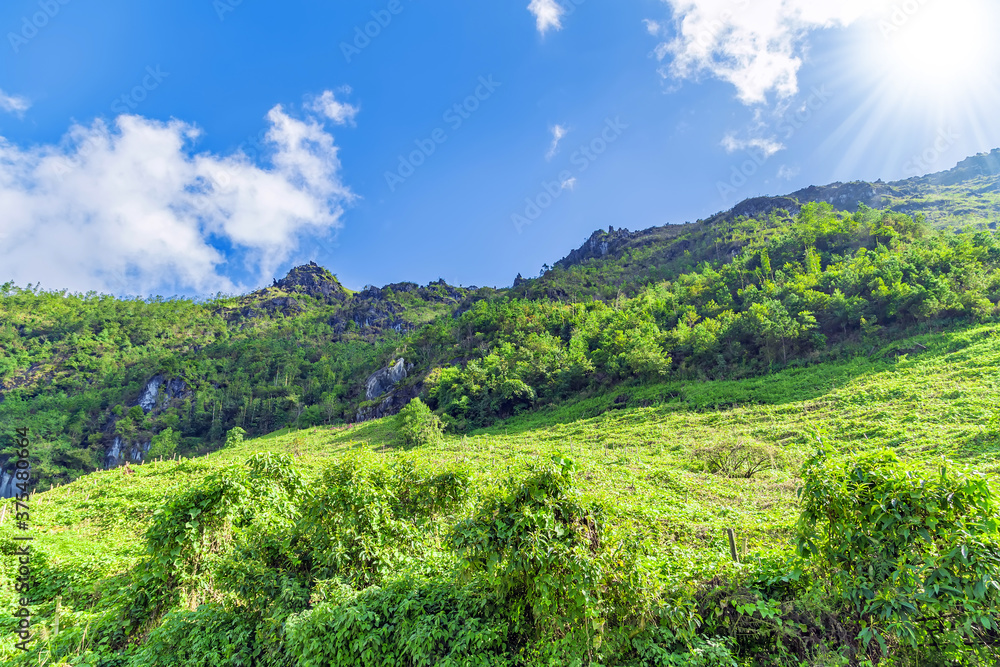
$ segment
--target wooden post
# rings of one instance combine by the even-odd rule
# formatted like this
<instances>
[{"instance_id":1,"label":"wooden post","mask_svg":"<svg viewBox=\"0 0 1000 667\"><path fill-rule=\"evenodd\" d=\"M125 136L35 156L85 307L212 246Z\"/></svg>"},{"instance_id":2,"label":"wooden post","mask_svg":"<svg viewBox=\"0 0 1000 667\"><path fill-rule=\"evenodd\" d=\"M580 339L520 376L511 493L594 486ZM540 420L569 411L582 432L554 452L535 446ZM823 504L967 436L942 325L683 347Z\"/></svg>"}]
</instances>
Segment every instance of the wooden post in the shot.
<instances>
[{"instance_id":1,"label":"wooden post","mask_svg":"<svg viewBox=\"0 0 1000 667\"><path fill-rule=\"evenodd\" d=\"M728 528L727 532L731 556L735 563L739 563L738 553L737 552L735 538L735 533L732 528Z\"/></svg>"},{"instance_id":2,"label":"wooden post","mask_svg":"<svg viewBox=\"0 0 1000 667\"><path fill-rule=\"evenodd\" d=\"M59 629L59 625L61 606L61 595L56 598L55 613L53 627L53 637L58 635Z\"/></svg>"}]
</instances>

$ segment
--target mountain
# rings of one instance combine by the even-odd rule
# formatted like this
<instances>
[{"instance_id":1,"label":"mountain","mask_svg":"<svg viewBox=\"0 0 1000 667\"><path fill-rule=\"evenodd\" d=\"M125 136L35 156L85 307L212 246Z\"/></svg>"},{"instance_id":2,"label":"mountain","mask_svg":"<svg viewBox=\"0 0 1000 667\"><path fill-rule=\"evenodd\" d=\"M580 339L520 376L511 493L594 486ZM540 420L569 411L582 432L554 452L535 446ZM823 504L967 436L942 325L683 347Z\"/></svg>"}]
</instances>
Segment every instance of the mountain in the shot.
<instances>
[{"instance_id":1,"label":"mountain","mask_svg":"<svg viewBox=\"0 0 1000 667\"><path fill-rule=\"evenodd\" d=\"M847 183L747 201L705 221L638 231L604 228L542 274L502 290L402 283L352 292L328 270L310 262L252 294L207 300L139 299L0 286L0 496L0 595L12 603L0 626L0 661L15 667L48 664L114 667L433 665L911 665L996 665L1000 635L1000 519L994 482L1000 445L1000 243L992 229L995 152L941 174L889 184Z\"/></svg>"},{"instance_id":2,"label":"mountain","mask_svg":"<svg viewBox=\"0 0 1000 667\"><path fill-rule=\"evenodd\" d=\"M440 281L421 286L409 282L348 291L330 271L311 262L247 296L205 301L115 298L104 295L77 295L4 285L0 305L0 421L36 428L47 443L32 465L40 484L65 483L88 472L177 453L200 455L222 447L228 432L237 427L256 437L285 427L358 422L393 414L420 395L458 432L572 398L576 393L644 377L739 377L790 364L808 363L934 322L991 317L998 299L994 286L996 196L1000 150L966 160L950 171L893 183L842 183L807 188L786 196L751 199L706 220L637 231L612 227L599 231L538 277L505 289L454 287ZM12 495L14 437L5 434L0 451L0 495ZM400 364L409 371L373 395L372 377ZM860 282L840 275L851 262L863 262L873 277ZM901 274L881 264L890 254L914 263ZM937 265L925 267L928 254L942 257Z\"/></svg>"},{"instance_id":3,"label":"mountain","mask_svg":"<svg viewBox=\"0 0 1000 667\"><path fill-rule=\"evenodd\" d=\"M1000 217L1000 148L968 158L949 170L921 177L888 183L851 182L809 187L784 196L758 197L743 201L731 209L692 224L660 226L634 232L609 225L608 231L598 230L581 246L553 264L551 276L545 275L535 284L523 282L515 286L515 294L546 296L550 298L583 297L613 299L620 290L629 295L642 285L671 277L691 268L699 261L718 261L739 251L739 242L727 237L725 227L742 218L762 220L779 211L794 216L808 203L829 203L835 210L854 212L862 205L881 210L889 209L912 215L923 215L936 229L996 229ZM599 266L600 280L581 277L589 261ZM570 282L574 289L552 287L553 283Z\"/></svg>"}]
</instances>

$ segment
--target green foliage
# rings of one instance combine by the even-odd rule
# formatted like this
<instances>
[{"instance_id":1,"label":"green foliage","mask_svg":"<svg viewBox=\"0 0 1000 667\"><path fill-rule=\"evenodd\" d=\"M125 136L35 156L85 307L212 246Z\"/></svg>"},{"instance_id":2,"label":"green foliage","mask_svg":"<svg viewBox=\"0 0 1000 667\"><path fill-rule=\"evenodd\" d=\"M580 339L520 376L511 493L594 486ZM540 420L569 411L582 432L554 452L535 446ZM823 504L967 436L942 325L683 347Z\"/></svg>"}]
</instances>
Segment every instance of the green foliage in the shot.
<instances>
[{"instance_id":1,"label":"green foliage","mask_svg":"<svg viewBox=\"0 0 1000 667\"><path fill-rule=\"evenodd\" d=\"M720 217L708 223L658 230L625 254L552 270L527 286L504 292L399 284L330 300L276 287L251 295L201 303L172 299L127 300L8 287L0 298L3 400L0 404L0 422L25 424L53 446L37 449L34 468L41 484L69 481L98 467L112 432L129 446L148 441L168 427L180 434L178 451L190 456L220 448L234 427L253 437L288 427L309 427L353 421L362 402L364 379L388 359L405 357L417 367L404 386L408 391L425 379L422 397L453 431L481 427L612 385L694 379L751 377L782 367L866 354L898 336L958 322L990 322L1000 299L1000 246L991 232L933 232L921 218L863 207L849 215L824 204L807 204L794 218L781 210L756 219ZM134 406L147 383L154 377L185 384L180 395L160 399L149 414ZM12 442L0 439L0 456L9 456ZM275 303L298 304L286 313ZM631 283L614 282L628 273Z\"/></svg>"},{"instance_id":2,"label":"green foliage","mask_svg":"<svg viewBox=\"0 0 1000 667\"><path fill-rule=\"evenodd\" d=\"M253 537L263 531L289 526L298 516L295 500L305 489L302 477L291 467L291 457L260 452L250 458L244 466L234 467L209 476L198 486L180 494L155 512L146 534L146 558L136 572L140 586L148 594L148 600L140 600L140 609L134 609L127 620L137 627L155 617L180 592L190 600L200 600L212 595L211 587L202 576L211 559L227 550L245 534Z\"/></svg>"},{"instance_id":3,"label":"green foliage","mask_svg":"<svg viewBox=\"0 0 1000 667\"><path fill-rule=\"evenodd\" d=\"M403 284L330 298L282 290L203 302L50 293L6 285L0 290L1 459L18 449L9 424L30 428L33 474L48 483L78 481L31 497L38 645L28 656L15 653L12 616L0 617L0 655L16 664L143 665L762 665L986 665L998 641L998 522L988 478L930 462L942 452L996 473L999 342L993 320L1000 295L1000 246L991 232L935 233L918 217L863 208L851 215L810 204L794 217L779 211L757 220L725 218L653 232L620 255L548 271L542 279L503 293ZM396 395L424 393L395 418L351 426L369 373L402 356L416 365ZM115 435L130 445L152 441L148 465L91 474ZM9 519L0 528L0 591L13 603L18 525ZM805 459L815 448L807 433L818 423L836 435L801 473L784 463ZM172 383L148 414L135 405L151 377ZM736 530L740 564L730 558L727 528ZM56 598L60 598L60 633L54 634Z\"/></svg>"},{"instance_id":4,"label":"green foliage","mask_svg":"<svg viewBox=\"0 0 1000 667\"><path fill-rule=\"evenodd\" d=\"M461 567L468 576L479 577L493 587L519 632L529 632L532 627L541 642L556 641L556 647L575 653L588 650L594 630L604 625L598 621L604 613L601 596L603 572L596 556L600 548L601 530L600 510L581 505L571 487L572 462L557 458L554 467L536 474L521 483L512 483L508 495L486 503L474 517L457 525L448 540L459 555Z\"/></svg>"},{"instance_id":5,"label":"green foliage","mask_svg":"<svg viewBox=\"0 0 1000 667\"><path fill-rule=\"evenodd\" d=\"M175 610L166 615L162 623L151 632L148 639L132 657L129 664L138 667L213 667L217 665L237 665L266 664L255 659L261 651L255 649L255 635L256 625L253 618L245 614L230 612L216 605L202 605L195 611Z\"/></svg>"},{"instance_id":6,"label":"green foliage","mask_svg":"<svg viewBox=\"0 0 1000 667\"><path fill-rule=\"evenodd\" d=\"M440 418L432 412L428 406L418 398L414 398L397 414L397 427L406 444L412 446L422 446L432 444L440 440L443 432L443 425Z\"/></svg>"},{"instance_id":7,"label":"green foliage","mask_svg":"<svg viewBox=\"0 0 1000 667\"><path fill-rule=\"evenodd\" d=\"M239 427L231 429L227 434L225 447L229 448L239 446L244 440L244 436L246 435L246 431Z\"/></svg>"},{"instance_id":8,"label":"green foliage","mask_svg":"<svg viewBox=\"0 0 1000 667\"><path fill-rule=\"evenodd\" d=\"M169 427L152 437L150 448L147 454L147 458L151 460L159 458L169 458L175 454L180 440L180 433Z\"/></svg>"},{"instance_id":9,"label":"green foliage","mask_svg":"<svg viewBox=\"0 0 1000 667\"><path fill-rule=\"evenodd\" d=\"M459 587L451 583L410 580L399 580L384 588L369 588L360 592L346 592L289 620L289 650L301 667L371 667L385 665L421 665L502 667L523 664L509 658L510 625L499 602L486 590Z\"/></svg>"},{"instance_id":10,"label":"green foliage","mask_svg":"<svg viewBox=\"0 0 1000 667\"><path fill-rule=\"evenodd\" d=\"M986 478L982 474L962 472L943 462L936 476L923 479L905 470L896 456L889 450L874 451L841 462L821 451L806 463L802 493L803 508L799 526L798 549L802 555L815 557L828 569L836 590L848 600L863 622L861 637L866 643L875 638L885 652L889 636L914 648L929 645L960 651L969 645L986 647L1000 619L1000 516Z\"/></svg>"}]
</instances>

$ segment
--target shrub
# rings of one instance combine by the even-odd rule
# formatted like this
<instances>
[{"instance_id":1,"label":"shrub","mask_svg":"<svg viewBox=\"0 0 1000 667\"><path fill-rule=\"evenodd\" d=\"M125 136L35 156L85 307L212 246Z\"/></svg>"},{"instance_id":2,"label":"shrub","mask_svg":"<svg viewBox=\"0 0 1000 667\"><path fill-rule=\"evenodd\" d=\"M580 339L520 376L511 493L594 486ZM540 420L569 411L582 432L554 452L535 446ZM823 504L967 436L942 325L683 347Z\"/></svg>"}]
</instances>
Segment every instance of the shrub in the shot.
<instances>
[{"instance_id":1,"label":"shrub","mask_svg":"<svg viewBox=\"0 0 1000 667\"><path fill-rule=\"evenodd\" d=\"M311 551L312 574L318 580L338 578L360 588L381 584L388 574L399 572L421 555L423 542L410 497L420 497L423 490L413 475L399 474L364 457L351 457L328 467L324 472L317 491L304 505L297 530Z\"/></svg>"},{"instance_id":2,"label":"shrub","mask_svg":"<svg viewBox=\"0 0 1000 667\"><path fill-rule=\"evenodd\" d=\"M176 452L180 438L180 433L171 428L166 428L160 433L152 437L150 448L147 454L147 460L152 460L160 457L169 458Z\"/></svg>"},{"instance_id":3,"label":"shrub","mask_svg":"<svg viewBox=\"0 0 1000 667\"><path fill-rule=\"evenodd\" d=\"M418 398L415 398L397 415L397 426L407 446L419 446L432 444L440 440L443 432L443 425L439 417L432 412L429 407Z\"/></svg>"},{"instance_id":4,"label":"shrub","mask_svg":"<svg viewBox=\"0 0 1000 667\"><path fill-rule=\"evenodd\" d=\"M973 647L984 649L997 630L1000 617L1000 517L985 475L958 471L943 461L938 475L924 479L903 468L893 451L882 450L839 461L820 451L805 465L801 495L803 508L798 527L798 550L802 556L815 558L827 570L836 592L843 596L863 622L860 638L867 644L875 639L885 653L889 640L918 649L924 646L959 653Z\"/></svg>"},{"instance_id":5,"label":"shrub","mask_svg":"<svg viewBox=\"0 0 1000 667\"><path fill-rule=\"evenodd\" d=\"M737 442L718 444L701 448L694 451L694 459L709 473L731 478L741 478L750 479L760 472L777 467L780 459L779 454L774 448L756 443Z\"/></svg>"},{"instance_id":6,"label":"shrub","mask_svg":"<svg viewBox=\"0 0 1000 667\"><path fill-rule=\"evenodd\" d=\"M239 427L234 428L229 430L227 434L225 448L234 447L243 443L246 432L245 430Z\"/></svg>"},{"instance_id":7,"label":"shrub","mask_svg":"<svg viewBox=\"0 0 1000 667\"><path fill-rule=\"evenodd\" d=\"M322 604L289 619L286 627L289 651L301 667L373 667L385 665L416 665L504 667L517 664L507 658L509 628L501 604L486 591L459 587L451 583L401 580L382 588L370 588L360 593L348 593L337 600Z\"/></svg>"},{"instance_id":8,"label":"shrub","mask_svg":"<svg viewBox=\"0 0 1000 667\"><path fill-rule=\"evenodd\" d=\"M534 636L536 648L553 657L562 651L578 656L591 650L598 640L601 627L603 575L597 554L600 548L602 523L598 509L582 506L572 485L570 460L557 458L555 467L538 473L519 484L512 484L507 496L487 501L476 516L455 526L449 538L450 545L458 552L461 566L467 576L480 577L491 585L506 608L516 631Z\"/></svg>"},{"instance_id":9,"label":"shrub","mask_svg":"<svg viewBox=\"0 0 1000 667\"><path fill-rule=\"evenodd\" d=\"M154 629L147 640L131 659L129 664L138 667L208 667L221 664L240 665L253 664L254 650L255 620L244 613L231 613L216 605L203 605L195 611L174 610L163 619L163 623Z\"/></svg>"}]
</instances>

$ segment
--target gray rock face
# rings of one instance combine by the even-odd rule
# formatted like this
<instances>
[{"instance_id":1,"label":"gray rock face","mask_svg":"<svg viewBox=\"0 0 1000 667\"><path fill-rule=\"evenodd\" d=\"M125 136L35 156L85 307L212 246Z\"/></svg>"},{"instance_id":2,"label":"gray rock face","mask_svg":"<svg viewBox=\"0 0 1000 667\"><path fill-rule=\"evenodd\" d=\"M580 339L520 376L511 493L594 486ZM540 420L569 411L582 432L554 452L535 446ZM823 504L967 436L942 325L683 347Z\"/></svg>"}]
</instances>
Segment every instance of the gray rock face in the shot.
<instances>
[{"instance_id":1,"label":"gray rock face","mask_svg":"<svg viewBox=\"0 0 1000 667\"><path fill-rule=\"evenodd\" d=\"M122 453L124 446L124 442L120 436L116 436L112 445L106 454L105 461L105 468L109 469L121 465L122 461Z\"/></svg>"},{"instance_id":2,"label":"gray rock face","mask_svg":"<svg viewBox=\"0 0 1000 667\"><path fill-rule=\"evenodd\" d=\"M12 470L10 471L4 470L0 472L0 498L12 498L17 494L18 490L15 486L15 478Z\"/></svg>"},{"instance_id":3,"label":"gray rock face","mask_svg":"<svg viewBox=\"0 0 1000 667\"><path fill-rule=\"evenodd\" d=\"M139 400L139 405L145 413L149 413L155 405L163 379L161 376L154 376L147 384Z\"/></svg>"},{"instance_id":4,"label":"gray rock face","mask_svg":"<svg viewBox=\"0 0 1000 667\"><path fill-rule=\"evenodd\" d=\"M608 231L600 230L595 231L583 246L573 251L564 258L556 263L555 267L566 269L591 259L602 258L615 251L642 232L631 232L626 228L616 229L610 225Z\"/></svg>"},{"instance_id":5,"label":"gray rock face","mask_svg":"<svg viewBox=\"0 0 1000 667\"><path fill-rule=\"evenodd\" d=\"M392 391L381 400L378 404L359 410L355 417L355 422L359 423L391 416L396 414L401 410L414 398L418 395L419 391L417 387L411 386L397 391Z\"/></svg>"},{"instance_id":6,"label":"gray rock face","mask_svg":"<svg viewBox=\"0 0 1000 667\"><path fill-rule=\"evenodd\" d=\"M163 409L162 399L171 400L184 398L187 393L186 383L180 379L167 379L160 375L156 375L148 381L141 394L137 404L147 414L157 409L158 402ZM151 442L140 442L130 443L124 440L119 436L115 436L112 445L107 449L104 460L105 469L115 468L123 464L127 461L139 463L143 461L151 446ZM109 433L114 431L114 423L108 427Z\"/></svg>"},{"instance_id":7,"label":"gray rock face","mask_svg":"<svg viewBox=\"0 0 1000 667\"><path fill-rule=\"evenodd\" d=\"M366 400L374 400L384 395L400 382L407 377L408 370L413 368L411 363L408 367L405 363L404 359L401 358L394 364L371 375L366 382Z\"/></svg>"},{"instance_id":8,"label":"gray rock face","mask_svg":"<svg viewBox=\"0 0 1000 667\"><path fill-rule=\"evenodd\" d=\"M130 445L119 436L116 436L112 445L108 451L105 458L105 468L109 469L117 467L129 461L135 463L142 463L151 446L151 442L138 442Z\"/></svg>"},{"instance_id":9,"label":"gray rock face","mask_svg":"<svg viewBox=\"0 0 1000 667\"><path fill-rule=\"evenodd\" d=\"M167 380L160 375L157 375L150 379L144 389L137 404L142 408L145 413L151 412L155 407L161 392L169 399L174 399L181 398L187 388L185 382L179 379L173 379Z\"/></svg>"}]
</instances>

